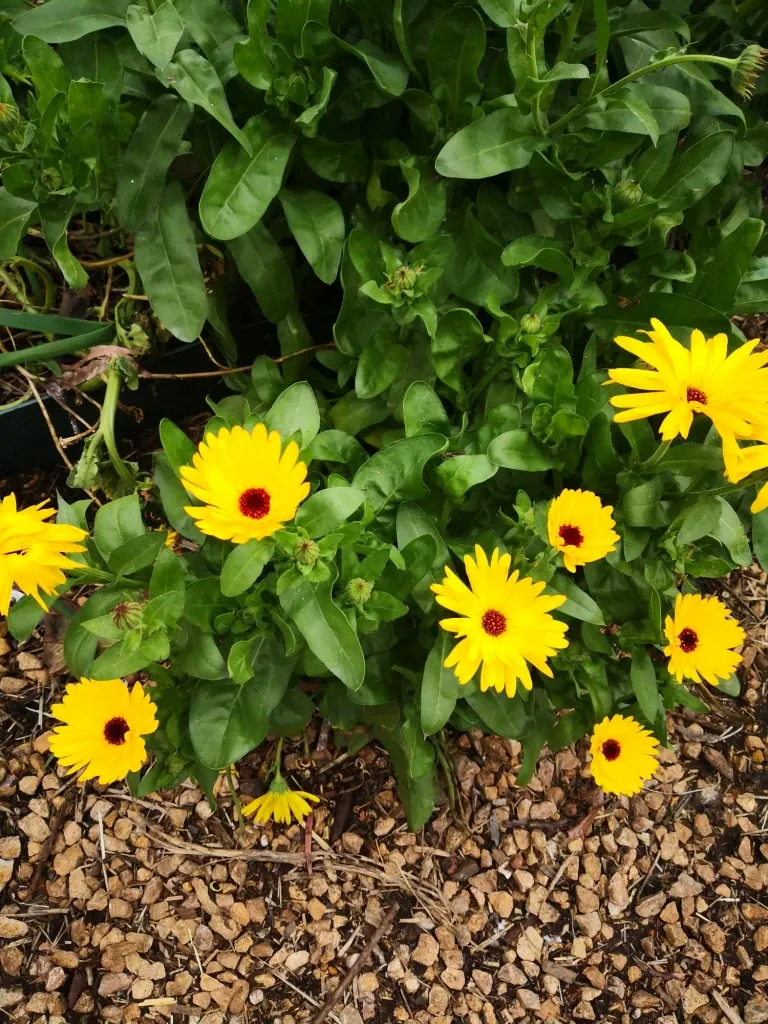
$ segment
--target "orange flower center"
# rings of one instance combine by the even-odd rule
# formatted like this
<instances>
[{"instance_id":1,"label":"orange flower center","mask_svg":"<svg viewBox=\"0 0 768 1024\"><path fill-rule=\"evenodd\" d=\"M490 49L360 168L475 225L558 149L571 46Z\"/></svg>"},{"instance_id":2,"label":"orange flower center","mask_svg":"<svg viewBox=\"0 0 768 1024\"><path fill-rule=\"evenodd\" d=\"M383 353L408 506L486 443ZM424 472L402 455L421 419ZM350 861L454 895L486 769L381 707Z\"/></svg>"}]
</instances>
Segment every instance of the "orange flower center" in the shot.
<instances>
[{"instance_id":1,"label":"orange flower center","mask_svg":"<svg viewBox=\"0 0 768 1024\"><path fill-rule=\"evenodd\" d=\"M680 643L681 650L685 653L691 653L696 650L699 643L699 639L698 634L692 629L686 626L678 635L678 639Z\"/></svg>"},{"instance_id":2,"label":"orange flower center","mask_svg":"<svg viewBox=\"0 0 768 1024\"><path fill-rule=\"evenodd\" d=\"M262 488L250 488L242 493L239 500L239 507L241 514L247 517L255 519L261 519L269 513L271 505L271 498L268 492Z\"/></svg>"},{"instance_id":3,"label":"orange flower center","mask_svg":"<svg viewBox=\"0 0 768 1024\"><path fill-rule=\"evenodd\" d=\"M707 397L705 393L698 388L692 387L687 387L686 398L688 402L697 402L700 404L707 405Z\"/></svg>"},{"instance_id":4,"label":"orange flower center","mask_svg":"<svg viewBox=\"0 0 768 1024\"><path fill-rule=\"evenodd\" d=\"M564 545L569 546L580 547L584 540L581 530L577 526L569 525L562 525L559 531L559 535L561 540Z\"/></svg>"},{"instance_id":5,"label":"orange flower center","mask_svg":"<svg viewBox=\"0 0 768 1024\"><path fill-rule=\"evenodd\" d=\"M499 611L492 609L485 612L482 618L482 626L485 632L489 635L495 637L499 636L505 632L506 628L506 617Z\"/></svg>"},{"instance_id":6,"label":"orange flower center","mask_svg":"<svg viewBox=\"0 0 768 1024\"><path fill-rule=\"evenodd\" d=\"M606 760L613 761L619 757L621 753L621 745L616 739L607 739L602 746L602 753Z\"/></svg>"},{"instance_id":7,"label":"orange flower center","mask_svg":"<svg viewBox=\"0 0 768 1024\"><path fill-rule=\"evenodd\" d=\"M104 727L104 738L109 744L117 746L122 745L125 741L125 737L128 732L130 727L124 718L120 717L114 717L107 722Z\"/></svg>"}]
</instances>

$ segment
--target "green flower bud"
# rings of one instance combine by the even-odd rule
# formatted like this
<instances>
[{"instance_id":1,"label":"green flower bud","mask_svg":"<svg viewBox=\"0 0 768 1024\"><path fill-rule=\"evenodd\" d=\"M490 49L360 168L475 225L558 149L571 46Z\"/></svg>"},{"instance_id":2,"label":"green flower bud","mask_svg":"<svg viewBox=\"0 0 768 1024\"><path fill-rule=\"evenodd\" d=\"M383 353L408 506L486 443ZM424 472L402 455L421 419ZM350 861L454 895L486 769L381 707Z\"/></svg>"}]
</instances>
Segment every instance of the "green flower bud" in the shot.
<instances>
[{"instance_id":1,"label":"green flower bud","mask_svg":"<svg viewBox=\"0 0 768 1024\"><path fill-rule=\"evenodd\" d=\"M630 179L622 179L617 184L614 191L614 201L618 207L629 208L636 206L641 200L643 196L643 190L640 184Z\"/></svg>"},{"instance_id":2,"label":"green flower bud","mask_svg":"<svg viewBox=\"0 0 768 1024\"><path fill-rule=\"evenodd\" d=\"M374 588L372 583L362 578L354 578L347 584L345 592L347 598L350 602L363 606L370 598Z\"/></svg>"},{"instance_id":3,"label":"green flower bud","mask_svg":"<svg viewBox=\"0 0 768 1024\"><path fill-rule=\"evenodd\" d=\"M295 555L296 561L307 566L313 566L317 560L320 553L318 545L310 538L305 540L301 540L296 544Z\"/></svg>"},{"instance_id":4,"label":"green flower bud","mask_svg":"<svg viewBox=\"0 0 768 1024\"><path fill-rule=\"evenodd\" d=\"M141 624L144 604L134 601L122 601L112 611L112 619L116 627L127 630L136 628Z\"/></svg>"},{"instance_id":5,"label":"green flower bud","mask_svg":"<svg viewBox=\"0 0 768 1024\"><path fill-rule=\"evenodd\" d=\"M523 334L536 334L541 328L542 324L540 319L535 313L525 313L520 320L520 329Z\"/></svg>"},{"instance_id":6,"label":"green flower bud","mask_svg":"<svg viewBox=\"0 0 768 1024\"><path fill-rule=\"evenodd\" d=\"M735 92L746 101L751 99L759 76L765 67L768 56L768 50L757 44L750 44L734 62L731 73L731 84Z\"/></svg>"},{"instance_id":7,"label":"green flower bud","mask_svg":"<svg viewBox=\"0 0 768 1024\"><path fill-rule=\"evenodd\" d=\"M0 134L7 135L13 133L20 123L20 116L18 107L14 104L8 103L0 103Z\"/></svg>"},{"instance_id":8,"label":"green flower bud","mask_svg":"<svg viewBox=\"0 0 768 1024\"><path fill-rule=\"evenodd\" d=\"M55 190L61 187L63 180L61 172L55 167L49 167L43 169L40 173L40 184L49 191Z\"/></svg>"},{"instance_id":9,"label":"green flower bud","mask_svg":"<svg viewBox=\"0 0 768 1024\"><path fill-rule=\"evenodd\" d=\"M395 272L390 280L386 282L384 287L390 289L394 294L398 294L402 291L411 289L424 269L423 265L416 266L412 266L408 264L401 264Z\"/></svg>"}]
</instances>

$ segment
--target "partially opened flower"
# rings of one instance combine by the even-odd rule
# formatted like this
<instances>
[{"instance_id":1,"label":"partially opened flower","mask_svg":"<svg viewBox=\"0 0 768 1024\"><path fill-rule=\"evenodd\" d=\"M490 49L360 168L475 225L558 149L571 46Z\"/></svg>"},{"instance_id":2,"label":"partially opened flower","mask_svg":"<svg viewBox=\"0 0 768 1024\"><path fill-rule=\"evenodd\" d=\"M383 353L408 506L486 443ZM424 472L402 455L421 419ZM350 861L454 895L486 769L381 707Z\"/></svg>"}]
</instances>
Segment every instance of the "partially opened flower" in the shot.
<instances>
[{"instance_id":1,"label":"partially opened flower","mask_svg":"<svg viewBox=\"0 0 768 1024\"><path fill-rule=\"evenodd\" d=\"M310 485L306 482L307 466L298 459L299 447L292 440L283 451L280 435L275 431L269 432L260 422L251 433L240 426L222 429L216 434L208 434L193 457L193 465L180 467L181 478L187 490L205 504L184 509L203 533L239 544L270 536L295 517L298 506L308 496Z\"/></svg>"},{"instance_id":2,"label":"partially opened flower","mask_svg":"<svg viewBox=\"0 0 768 1024\"><path fill-rule=\"evenodd\" d=\"M548 676L553 674L546 660L568 645L565 635L568 627L549 613L564 602L564 596L542 594L546 584L519 577L518 570L509 575L511 556L495 550L489 562L484 550L477 544L474 559L468 554L464 558L469 587L447 566L443 582L431 586L439 604L461 617L440 620L440 627L461 637L444 662L446 667L453 667L460 683L467 684L481 667L480 686L483 691L492 688L513 698L518 680L529 690L532 686L529 663Z\"/></svg>"},{"instance_id":3,"label":"partially opened flower","mask_svg":"<svg viewBox=\"0 0 768 1024\"><path fill-rule=\"evenodd\" d=\"M254 816L257 823L264 824L271 818L278 823L290 824L293 816L298 823L303 823L312 810L309 802L318 803L320 798L310 793L291 790L284 778L277 772L269 790L246 805L242 810L243 816Z\"/></svg>"},{"instance_id":4,"label":"partially opened flower","mask_svg":"<svg viewBox=\"0 0 768 1024\"><path fill-rule=\"evenodd\" d=\"M130 689L119 679L100 681L85 678L67 685L63 700L51 707L51 715L63 724L56 726L50 740L50 750L69 773L80 771L79 783L95 778L103 785L123 779L132 771L138 771L146 759L144 736L157 730L156 707L138 682Z\"/></svg>"},{"instance_id":5,"label":"partially opened flower","mask_svg":"<svg viewBox=\"0 0 768 1024\"><path fill-rule=\"evenodd\" d=\"M658 766L657 749L658 743L651 733L632 718L617 714L595 725L590 746L592 757L590 768L594 780L606 793L633 796L642 790L644 782L652 778Z\"/></svg>"},{"instance_id":6,"label":"partially opened flower","mask_svg":"<svg viewBox=\"0 0 768 1024\"><path fill-rule=\"evenodd\" d=\"M13 585L34 598L43 608L47 607L40 594L52 595L65 580L64 569L78 569L79 565L65 555L82 551L86 550L80 542L86 535L86 531L71 525L46 522L55 514L55 509L45 507L45 502L23 509L18 509L15 494L10 494L0 501L0 614L8 615Z\"/></svg>"},{"instance_id":7,"label":"partially opened flower","mask_svg":"<svg viewBox=\"0 0 768 1024\"><path fill-rule=\"evenodd\" d=\"M548 515L548 533L550 544L563 555L565 568L572 572L579 566L602 558L615 549L619 536L613 529L615 523L612 517L613 507L603 506L598 496L590 491L565 489L550 503Z\"/></svg>"},{"instance_id":8,"label":"partially opened flower","mask_svg":"<svg viewBox=\"0 0 768 1024\"><path fill-rule=\"evenodd\" d=\"M733 436L724 436L723 441L723 452L726 476L733 483L738 483L755 472L768 468L768 444L759 444L741 448ZM759 489L756 497L751 506L751 512L755 514L768 508L768 482Z\"/></svg>"},{"instance_id":9,"label":"partially opened flower","mask_svg":"<svg viewBox=\"0 0 768 1024\"><path fill-rule=\"evenodd\" d=\"M741 655L732 649L744 643L745 633L741 626L731 617L728 607L716 597L693 594L685 594L677 597L673 616L667 616L664 627L669 644L663 651L669 657L668 669L680 681L685 678L699 682L703 679L713 685L731 676L741 661Z\"/></svg>"},{"instance_id":10,"label":"partially opened flower","mask_svg":"<svg viewBox=\"0 0 768 1024\"><path fill-rule=\"evenodd\" d=\"M753 435L753 426L768 429L768 351L754 353L757 340L745 343L728 356L726 334L719 334L707 340L699 330L692 331L690 350L679 343L659 320L651 319L653 330L646 332L651 342L643 342L631 337L617 336L616 343L643 361L647 368L609 369L610 381L642 392L611 397L611 404L621 410L614 419L620 423L666 413L659 428L662 438L668 442L679 435L687 438L695 413L708 415L722 436L728 433L747 438Z\"/></svg>"}]
</instances>

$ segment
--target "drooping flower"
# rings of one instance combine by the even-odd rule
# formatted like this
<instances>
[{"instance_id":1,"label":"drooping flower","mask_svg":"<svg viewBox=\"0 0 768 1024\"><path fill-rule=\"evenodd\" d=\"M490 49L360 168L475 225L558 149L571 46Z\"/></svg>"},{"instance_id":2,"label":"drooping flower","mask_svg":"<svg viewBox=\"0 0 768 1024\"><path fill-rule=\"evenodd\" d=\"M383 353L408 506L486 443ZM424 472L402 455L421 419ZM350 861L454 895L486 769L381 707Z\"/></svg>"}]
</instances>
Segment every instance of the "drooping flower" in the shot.
<instances>
[{"instance_id":1,"label":"drooping flower","mask_svg":"<svg viewBox=\"0 0 768 1024\"><path fill-rule=\"evenodd\" d=\"M612 517L613 506L603 506L598 496L590 491L564 489L550 504L548 515L548 533L550 544L563 554L565 568L573 573L578 566L603 558L615 548L620 536L613 530L615 523Z\"/></svg>"},{"instance_id":2,"label":"drooping flower","mask_svg":"<svg viewBox=\"0 0 768 1024\"><path fill-rule=\"evenodd\" d=\"M726 476L730 482L737 483L755 472L768 468L768 444L759 444L741 448L734 437L726 435L723 439L723 452ZM751 512L755 514L768 508L768 482L759 489L756 497L751 506Z\"/></svg>"},{"instance_id":3,"label":"drooping flower","mask_svg":"<svg viewBox=\"0 0 768 1024\"><path fill-rule=\"evenodd\" d=\"M0 614L8 615L13 584L26 594L31 595L42 607L47 608L40 594L52 595L65 580L64 569L79 569L78 564L66 557L67 553L83 552L85 548L80 542L87 532L73 525L50 523L46 521L55 514L55 508L45 507L45 502L23 509L18 509L15 494L9 494L0 503Z\"/></svg>"},{"instance_id":4,"label":"drooping flower","mask_svg":"<svg viewBox=\"0 0 768 1024\"><path fill-rule=\"evenodd\" d=\"M291 440L283 452L280 435L275 431L268 432L260 422L251 433L240 426L222 428L216 435L208 434L193 457L193 466L182 466L180 472L185 488L205 504L185 508L203 533L238 544L270 536L295 517L298 506L307 497L310 487L306 481L307 467L298 457L299 447Z\"/></svg>"},{"instance_id":5,"label":"drooping flower","mask_svg":"<svg viewBox=\"0 0 768 1024\"><path fill-rule=\"evenodd\" d=\"M460 684L467 684L482 665L480 684L482 691L493 688L513 698L518 680L528 689L533 688L528 662L548 676L553 676L546 660L568 644L565 635L568 626L548 614L564 602L564 596L542 594L546 584L519 577L517 569L509 576L511 557L494 549L490 563L482 547L475 545L475 559L465 554L464 563L469 581L469 587L446 565L444 581L431 587L439 604L461 617L440 620L440 627L461 637L444 662L446 667L453 667Z\"/></svg>"},{"instance_id":6,"label":"drooping flower","mask_svg":"<svg viewBox=\"0 0 768 1024\"><path fill-rule=\"evenodd\" d=\"M695 413L705 414L712 420L721 435L733 434L745 438L753 436L753 426L768 430L768 352L753 353L758 340L745 343L728 356L726 334L719 334L707 340L699 330L692 330L690 350L680 344L660 321L651 319L652 331L642 331L651 338L651 342L643 342L631 337L618 336L613 340L651 368L609 369L609 380L644 393L617 395L611 398L611 404L621 410L614 419L620 423L666 413L659 430L663 439L669 441L680 435L687 438Z\"/></svg>"},{"instance_id":7,"label":"drooping flower","mask_svg":"<svg viewBox=\"0 0 768 1024\"><path fill-rule=\"evenodd\" d=\"M741 655L732 649L744 643L745 633L741 626L731 617L728 607L716 597L696 594L685 594L677 597L673 616L666 616L665 631L669 644L663 651L669 657L668 669L680 681L685 678L699 682L703 679L712 685L717 685L719 679L728 679L741 661Z\"/></svg>"},{"instance_id":8,"label":"drooping flower","mask_svg":"<svg viewBox=\"0 0 768 1024\"><path fill-rule=\"evenodd\" d=\"M644 782L653 777L658 765L656 751L658 743L651 733L632 718L617 714L595 725L590 746L592 757L590 767L594 780L606 793L633 796L642 790Z\"/></svg>"},{"instance_id":9,"label":"drooping flower","mask_svg":"<svg viewBox=\"0 0 768 1024\"><path fill-rule=\"evenodd\" d=\"M753 96L758 79L765 68L768 57L768 50L758 44L750 44L743 51L738 58L731 59L731 83L734 90L745 100L749 101Z\"/></svg>"},{"instance_id":10,"label":"drooping flower","mask_svg":"<svg viewBox=\"0 0 768 1024\"><path fill-rule=\"evenodd\" d=\"M255 816L255 821L264 825L271 817L276 823L290 824L293 817L299 824L303 823L312 810L309 802L318 803L320 799L313 794L301 791L292 791L281 774L276 773L269 790L246 805L242 810L243 816Z\"/></svg>"},{"instance_id":11,"label":"drooping flower","mask_svg":"<svg viewBox=\"0 0 768 1024\"><path fill-rule=\"evenodd\" d=\"M130 689L119 679L101 681L84 678L67 685L63 701L52 706L51 713L62 725L56 726L50 740L50 750L69 773L80 771L79 783L95 778L102 784L108 784L125 778L129 772L139 770L146 759L144 736L157 730L156 707L138 682Z\"/></svg>"}]
</instances>

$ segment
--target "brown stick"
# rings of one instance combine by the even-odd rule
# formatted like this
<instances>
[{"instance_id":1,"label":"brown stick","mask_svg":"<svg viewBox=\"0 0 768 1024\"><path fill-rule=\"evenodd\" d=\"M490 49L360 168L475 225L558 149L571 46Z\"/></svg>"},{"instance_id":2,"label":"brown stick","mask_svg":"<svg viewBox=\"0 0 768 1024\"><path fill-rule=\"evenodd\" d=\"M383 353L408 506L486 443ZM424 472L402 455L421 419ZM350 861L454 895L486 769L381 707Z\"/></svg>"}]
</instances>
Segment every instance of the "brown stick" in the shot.
<instances>
[{"instance_id":1,"label":"brown stick","mask_svg":"<svg viewBox=\"0 0 768 1024\"><path fill-rule=\"evenodd\" d=\"M251 365L240 367L224 368L216 370L177 374L171 373L154 373L142 370L139 374L142 378L159 379L182 379L214 377L224 375L247 372L251 371ZM331 342L312 346L278 357L273 360L278 365L288 360L316 351L335 348L335 343Z\"/></svg>"},{"instance_id":2,"label":"brown stick","mask_svg":"<svg viewBox=\"0 0 768 1024\"><path fill-rule=\"evenodd\" d=\"M113 266L114 265L134 259L134 252L129 253L102 260L94 261L77 260L85 269L95 269Z\"/></svg>"},{"instance_id":3,"label":"brown stick","mask_svg":"<svg viewBox=\"0 0 768 1024\"><path fill-rule=\"evenodd\" d=\"M393 923L400 908L395 904L389 910L383 920L359 955L349 972L333 992L318 1015L314 1019L313 1024L322 1024L326 1019L345 992L349 989L354 980L371 958L376 947L385 933Z\"/></svg>"},{"instance_id":4,"label":"brown stick","mask_svg":"<svg viewBox=\"0 0 768 1024\"><path fill-rule=\"evenodd\" d=\"M51 825L50 834L43 844L34 872L25 896L25 902L30 903L33 899L41 882L43 874L52 851L53 846L60 831L69 815L75 789L69 789Z\"/></svg>"}]
</instances>

